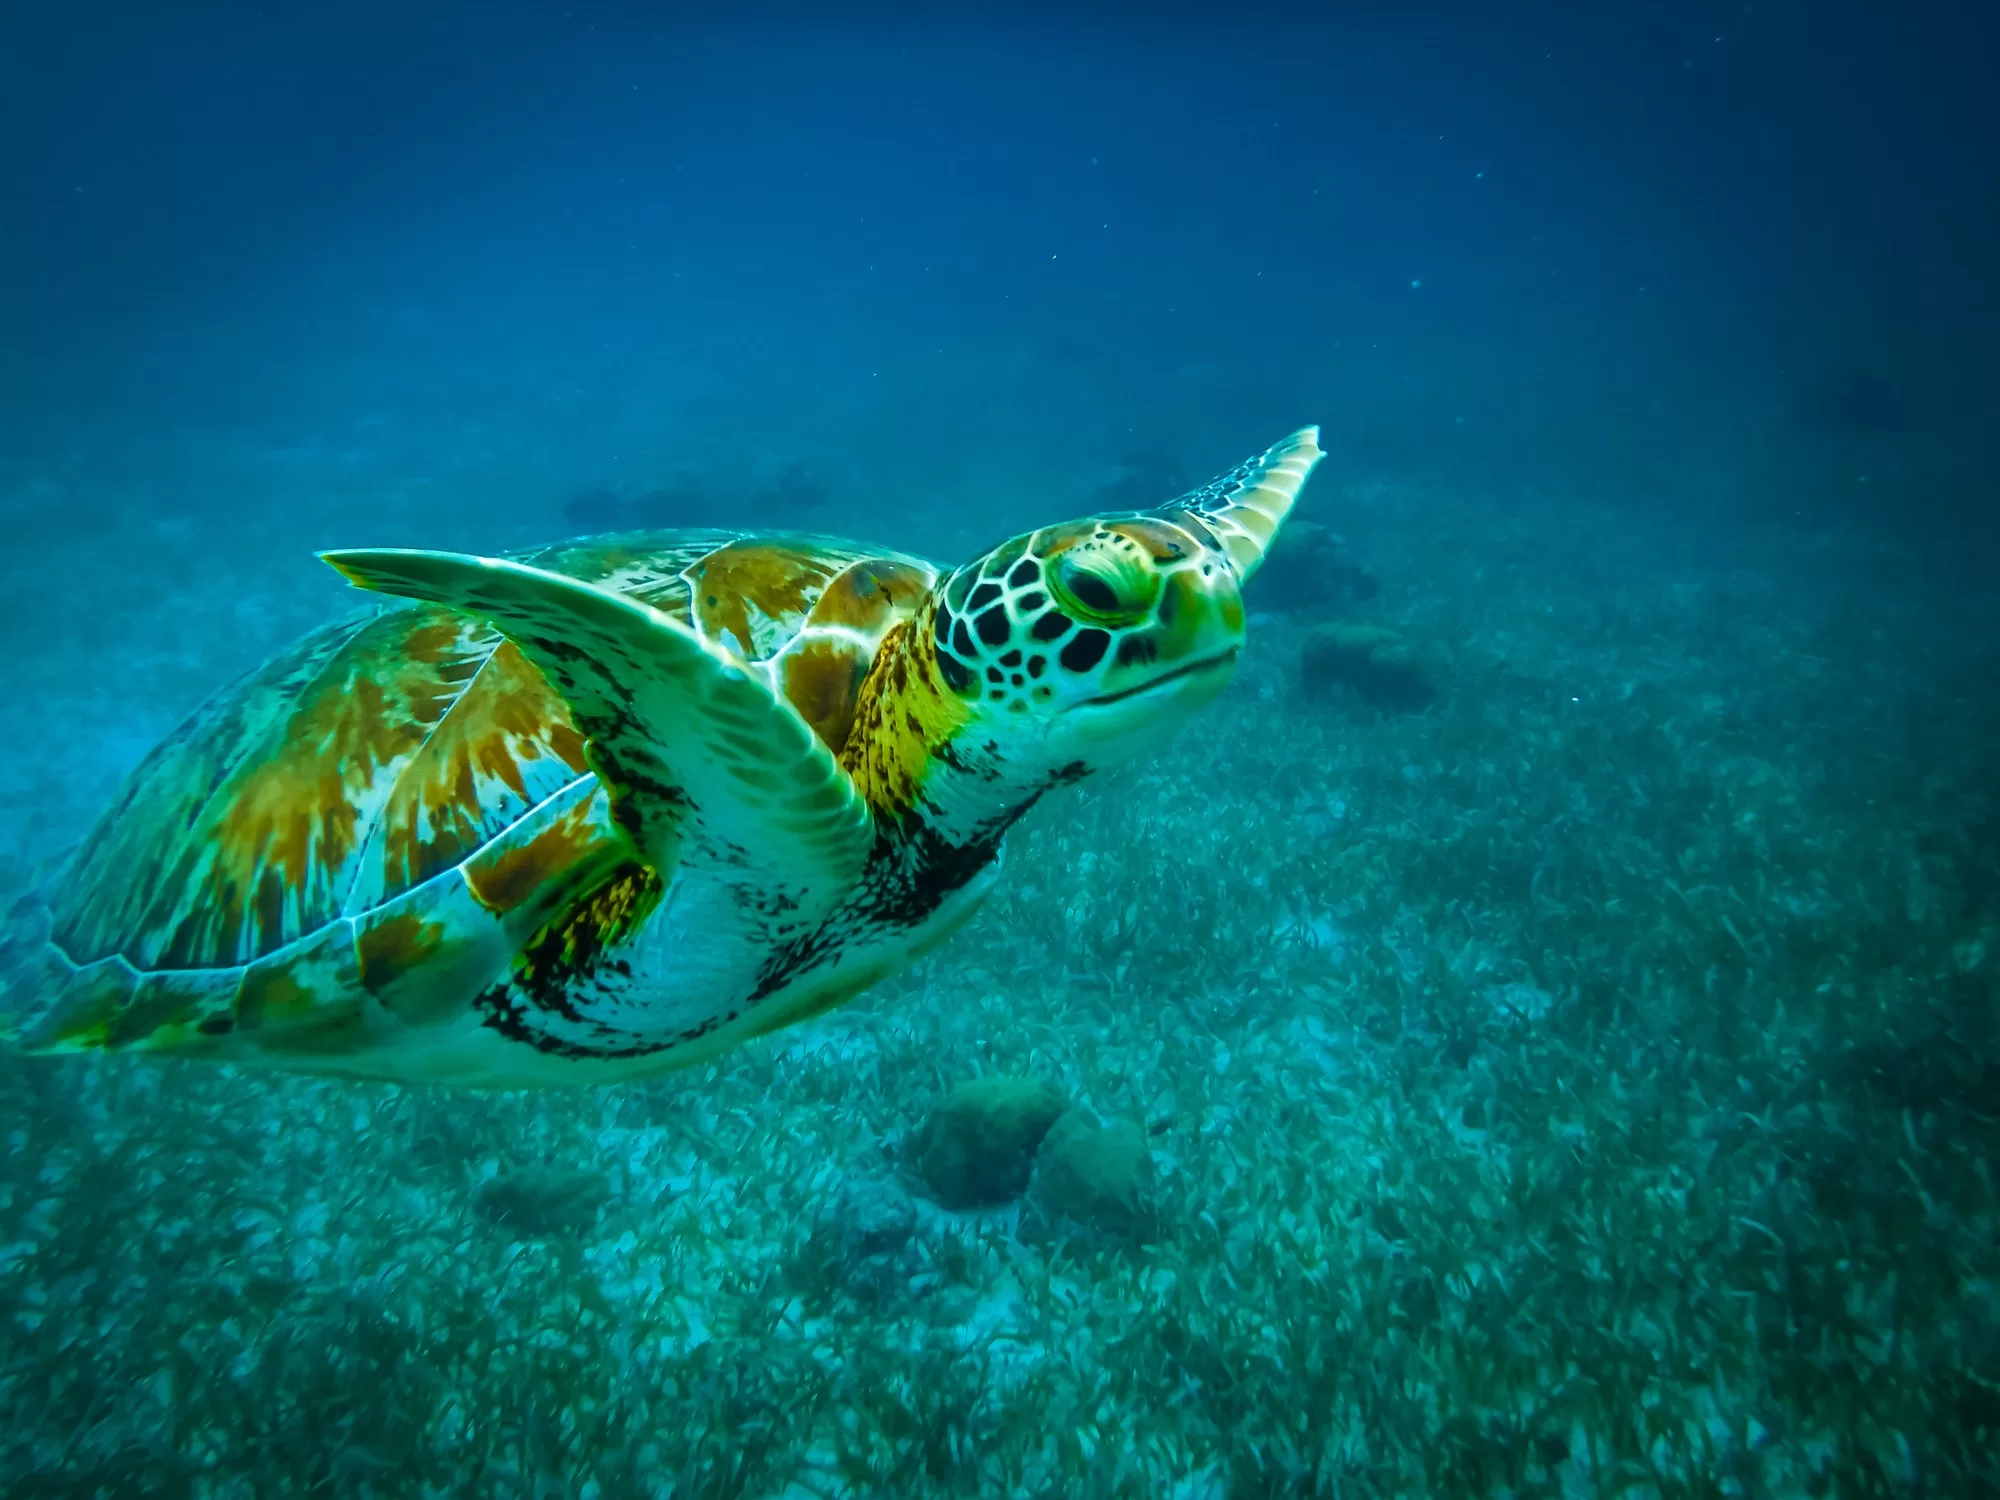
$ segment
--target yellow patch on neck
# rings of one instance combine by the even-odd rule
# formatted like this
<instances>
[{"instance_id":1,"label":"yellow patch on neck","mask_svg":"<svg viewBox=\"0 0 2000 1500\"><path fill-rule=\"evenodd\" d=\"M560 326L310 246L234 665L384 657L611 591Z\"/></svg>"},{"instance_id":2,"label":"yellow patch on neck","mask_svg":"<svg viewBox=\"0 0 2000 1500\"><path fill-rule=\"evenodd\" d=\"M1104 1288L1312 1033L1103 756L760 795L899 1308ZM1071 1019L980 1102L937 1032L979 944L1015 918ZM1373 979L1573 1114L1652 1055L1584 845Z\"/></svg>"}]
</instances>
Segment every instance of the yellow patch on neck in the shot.
<instances>
[{"instance_id":1,"label":"yellow patch on neck","mask_svg":"<svg viewBox=\"0 0 2000 1500\"><path fill-rule=\"evenodd\" d=\"M957 735L971 717L970 706L947 687L939 674L931 631L932 606L892 628L876 653L875 665L861 686L853 727L840 761L877 819L899 819L915 806L936 750Z\"/></svg>"}]
</instances>

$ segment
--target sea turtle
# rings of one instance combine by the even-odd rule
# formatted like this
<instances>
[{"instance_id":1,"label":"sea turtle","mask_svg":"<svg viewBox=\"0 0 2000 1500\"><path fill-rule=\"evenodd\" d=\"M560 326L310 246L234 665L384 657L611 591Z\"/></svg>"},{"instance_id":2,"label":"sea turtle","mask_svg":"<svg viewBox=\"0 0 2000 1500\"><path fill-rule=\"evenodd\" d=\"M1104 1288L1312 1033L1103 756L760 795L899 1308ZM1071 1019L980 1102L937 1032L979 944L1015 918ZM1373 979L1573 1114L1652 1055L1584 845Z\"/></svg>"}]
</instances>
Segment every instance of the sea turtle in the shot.
<instances>
[{"instance_id":1,"label":"sea turtle","mask_svg":"<svg viewBox=\"0 0 2000 1500\"><path fill-rule=\"evenodd\" d=\"M679 531L591 537L504 559L399 549L321 554L356 586L410 599L326 626L219 694L146 758L58 878L15 904L0 949L0 1027L22 1050L174 1052L315 1073L509 1087L618 1081L694 1062L847 1000L956 929L994 883L1004 834L1038 799L1152 743L1221 691L1245 636L1241 591L1321 454L1311 427L1164 508L1094 516L1020 535L958 569L821 536Z\"/></svg>"}]
</instances>

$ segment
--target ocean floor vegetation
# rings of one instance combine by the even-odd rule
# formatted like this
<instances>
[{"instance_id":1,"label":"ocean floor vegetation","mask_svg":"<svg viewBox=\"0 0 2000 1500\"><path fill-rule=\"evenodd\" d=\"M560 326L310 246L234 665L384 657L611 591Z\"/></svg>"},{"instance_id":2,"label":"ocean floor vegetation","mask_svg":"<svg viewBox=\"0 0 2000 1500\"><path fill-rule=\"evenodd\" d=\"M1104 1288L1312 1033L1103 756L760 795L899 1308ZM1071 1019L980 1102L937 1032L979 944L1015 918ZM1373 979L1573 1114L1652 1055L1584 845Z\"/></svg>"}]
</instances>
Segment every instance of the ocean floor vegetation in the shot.
<instances>
[{"instance_id":1,"label":"ocean floor vegetation","mask_svg":"<svg viewBox=\"0 0 2000 1500\"><path fill-rule=\"evenodd\" d=\"M2000 794L2000 633L1971 607L1955 622L1874 547L1528 499L1505 508L1325 479L1311 501L1366 546L1369 615L1450 661L1451 687L1422 713L1382 713L1300 684L1301 619L1263 619L1230 693L1158 755L1031 813L989 907L947 947L850 1007L682 1076L610 1091L487 1095L303 1080L137 1060L0 1059L0 1491L10 1496L997 1497L1963 1495L2000 1491ZM14 740L5 873L14 886L78 835L120 771L221 677L342 601L267 575L278 519L227 542L172 526L130 544L52 533L0 563L19 629L7 700L46 729Z\"/></svg>"}]
</instances>

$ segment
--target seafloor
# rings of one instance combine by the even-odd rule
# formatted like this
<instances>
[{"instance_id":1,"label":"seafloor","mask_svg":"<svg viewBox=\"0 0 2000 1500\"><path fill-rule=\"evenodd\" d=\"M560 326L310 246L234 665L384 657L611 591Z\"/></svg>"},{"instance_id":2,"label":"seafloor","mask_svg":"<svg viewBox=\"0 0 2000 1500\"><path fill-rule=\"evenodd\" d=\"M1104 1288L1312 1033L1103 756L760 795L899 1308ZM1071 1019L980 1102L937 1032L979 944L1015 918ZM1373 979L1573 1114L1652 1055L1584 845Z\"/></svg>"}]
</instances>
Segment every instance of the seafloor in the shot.
<instances>
[{"instance_id":1,"label":"seafloor","mask_svg":"<svg viewBox=\"0 0 2000 1500\"><path fill-rule=\"evenodd\" d=\"M991 906L945 950L846 1010L704 1069L616 1092L487 1096L307 1081L135 1059L0 1059L0 1491L23 1495L995 1496L1956 1494L2000 1487L2000 1265L1991 1161L2000 1129L1996 623L1876 533L1731 512L1728 495L1637 512L1583 486L1535 494L1357 477L1338 444L1307 501L1381 585L1338 617L1393 628L1441 689L1428 710L1399 712L1299 680L1300 616L1264 611L1238 683L1164 753L1033 811ZM433 504L477 486L437 470L397 490L341 445L42 464L0 476L11 541L1 557L8 885L79 836L122 772L205 691L342 603L309 548L378 540L504 547L565 532L557 465L520 462L493 506ZM951 1087L993 1074L1045 1079L1077 1110L1141 1130L1156 1175L1129 1219L1081 1223L1044 1202L953 1212L931 1202L910 1142ZM1045 474L976 465L921 475L946 515L1032 488L1010 520L1079 511L1096 482L1063 459ZM870 496L829 525L932 547L982 538L898 523L895 497ZM275 503L203 502L207 484Z\"/></svg>"}]
</instances>

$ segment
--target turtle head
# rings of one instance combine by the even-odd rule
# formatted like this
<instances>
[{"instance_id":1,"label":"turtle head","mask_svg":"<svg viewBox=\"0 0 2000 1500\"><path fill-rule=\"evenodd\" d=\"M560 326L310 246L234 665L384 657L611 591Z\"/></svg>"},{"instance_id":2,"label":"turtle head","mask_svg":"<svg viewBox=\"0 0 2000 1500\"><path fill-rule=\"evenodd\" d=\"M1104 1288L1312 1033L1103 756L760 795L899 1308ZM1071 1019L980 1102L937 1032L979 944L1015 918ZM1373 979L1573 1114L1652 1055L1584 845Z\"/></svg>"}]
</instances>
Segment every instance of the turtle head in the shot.
<instances>
[{"instance_id":1,"label":"turtle head","mask_svg":"<svg viewBox=\"0 0 2000 1500\"><path fill-rule=\"evenodd\" d=\"M1319 457L1316 429L1306 429L1221 478L1158 510L1104 515L1057 525L1014 538L940 581L930 622L939 678L967 709L968 742L1043 778L1069 779L1127 758L1157 741L1217 695L1230 680L1246 635L1243 590Z\"/></svg>"},{"instance_id":2,"label":"turtle head","mask_svg":"<svg viewBox=\"0 0 2000 1500\"><path fill-rule=\"evenodd\" d=\"M1217 695L1231 678L1246 632L1240 575L1220 547L1190 526L1148 516L1105 516L1052 527L1013 540L953 574L943 593L933 626L940 677L968 706L974 732L1037 751L1036 760L1093 770L1138 751Z\"/></svg>"}]
</instances>

